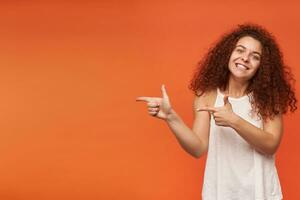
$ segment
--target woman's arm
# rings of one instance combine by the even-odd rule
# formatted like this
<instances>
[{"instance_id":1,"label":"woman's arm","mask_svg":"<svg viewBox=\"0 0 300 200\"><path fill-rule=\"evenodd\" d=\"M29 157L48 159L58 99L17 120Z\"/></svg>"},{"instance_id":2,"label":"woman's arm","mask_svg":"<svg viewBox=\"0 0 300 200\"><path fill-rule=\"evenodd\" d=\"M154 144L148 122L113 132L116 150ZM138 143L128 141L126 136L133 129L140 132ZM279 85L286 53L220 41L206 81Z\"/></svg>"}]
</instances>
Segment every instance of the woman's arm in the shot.
<instances>
[{"instance_id":1,"label":"woman's arm","mask_svg":"<svg viewBox=\"0 0 300 200\"><path fill-rule=\"evenodd\" d=\"M250 144L254 146L256 149L262 153L270 155L276 154L275 153L279 146L282 136L283 131L283 127L282 116L280 115L275 116L273 119L267 119L269 120L263 122L263 129L258 128L240 117L236 115L234 120L231 121L230 126L242 137Z\"/></svg>"},{"instance_id":2,"label":"woman's arm","mask_svg":"<svg viewBox=\"0 0 300 200\"><path fill-rule=\"evenodd\" d=\"M143 101L147 102L148 108L148 113L154 117L161 119L167 122L169 127L184 150L193 156L199 158L203 153L207 151L208 141L208 137L210 117L208 113L203 112L201 113L196 110L199 106L206 106L211 105L206 103L209 96L204 94L200 97L195 96L194 105L194 112L195 116L193 128L191 129L186 125L180 117L175 111L172 107L168 96L166 90L164 86L162 86L162 97L139 97L135 100L139 101Z\"/></svg>"},{"instance_id":3,"label":"woman's arm","mask_svg":"<svg viewBox=\"0 0 300 200\"><path fill-rule=\"evenodd\" d=\"M243 138L257 150L264 154L273 155L276 151L280 143L283 131L282 115L277 115L272 119L268 119L263 122L263 129L258 128L240 117L233 112L231 104L228 100L228 96L224 95L224 106L216 108L212 107L203 107L196 110L199 111L209 111L213 116L215 120L217 125L222 126L227 126L232 128Z\"/></svg>"},{"instance_id":4,"label":"woman's arm","mask_svg":"<svg viewBox=\"0 0 300 200\"><path fill-rule=\"evenodd\" d=\"M186 126L179 116L175 112L169 116L166 120L167 124L174 134L179 142L183 149L195 157L199 158L207 151L208 147L208 143L210 123L210 115L205 112L197 112L197 108L200 106L207 106L211 104L213 97L211 93L209 94L204 94L199 97L195 96L193 107L194 113L194 119L193 126L192 130Z\"/></svg>"},{"instance_id":5,"label":"woman's arm","mask_svg":"<svg viewBox=\"0 0 300 200\"><path fill-rule=\"evenodd\" d=\"M192 130L185 124L178 114L174 111L172 111L172 113L166 120L167 123L170 129L173 133L178 141L182 148L191 155L196 158L199 158L207 149L207 140L204 138L199 137L199 134L206 135L202 133L204 132L203 131L198 132L197 131L198 135L194 131L195 128ZM195 120L194 124L196 124L196 121L202 120L200 119L196 120ZM198 126L196 125L196 127L200 127Z\"/></svg>"}]
</instances>

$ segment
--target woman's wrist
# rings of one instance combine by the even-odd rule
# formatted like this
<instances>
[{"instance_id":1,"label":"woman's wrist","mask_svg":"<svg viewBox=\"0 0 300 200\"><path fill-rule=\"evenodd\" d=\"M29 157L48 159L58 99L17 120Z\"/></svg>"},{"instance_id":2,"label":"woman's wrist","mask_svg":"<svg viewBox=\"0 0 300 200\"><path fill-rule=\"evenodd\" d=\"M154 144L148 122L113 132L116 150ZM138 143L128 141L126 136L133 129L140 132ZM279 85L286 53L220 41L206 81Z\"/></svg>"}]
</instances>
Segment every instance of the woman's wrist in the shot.
<instances>
[{"instance_id":1,"label":"woman's wrist","mask_svg":"<svg viewBox=\"0 0 300 200\"><path fill-rule=\"evenodd\" d=\"M230 127L234 129L235 129L238 124L239 124L241 119L240 116L239 116L236 114L234 112L231 118L229 124L230 122Z\"/></svg>"},{"instance_id":2,"label":"woman's wrist","mask_svg":"<svg viewBox=\"0 0 300 200\"><path fill-rule=\"evenodd\" d=\"M172 108L166 117L165 121L169 123L171 123L177 120L178 120L178 116L176 112L175 112Z\"/></svg>"}]
</instances>

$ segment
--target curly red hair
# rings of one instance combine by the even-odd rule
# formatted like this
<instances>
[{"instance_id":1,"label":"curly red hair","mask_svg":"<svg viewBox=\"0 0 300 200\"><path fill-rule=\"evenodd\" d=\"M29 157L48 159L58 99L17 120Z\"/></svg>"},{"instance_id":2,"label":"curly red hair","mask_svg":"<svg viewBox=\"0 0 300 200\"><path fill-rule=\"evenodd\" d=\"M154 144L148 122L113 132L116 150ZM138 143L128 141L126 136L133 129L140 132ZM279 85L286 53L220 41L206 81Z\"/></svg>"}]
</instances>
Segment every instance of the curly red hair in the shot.
<instances>
[{"instance_id":1,"label":"curly red hair","mask_svg":"<svg viewBox=\"0 0 300 200\"><path fill-rule=\"evenodd\" d=\"M245 36L249 36L259 41L262 46L262 55L260 65L255 75L250 80L246 93L249 94L253 94L250 100L252 106L252 110L257 113L264 119L271 118L278 114L283 114L287 112L289 107L291 112L294 112L297 108L297 101L293 87L295 81L289 67L283 63L283 56L273 35L264 28L255 24L242 24L228 33L222 36L208 52L198 64L193 77L190 83L189 87L197 96L201 96L205 92L218 89L225 90L228 84L230 72L228 68L228 64L231 54L234 49L236 44L239 39Z\"/></svg>"}]
</instances>

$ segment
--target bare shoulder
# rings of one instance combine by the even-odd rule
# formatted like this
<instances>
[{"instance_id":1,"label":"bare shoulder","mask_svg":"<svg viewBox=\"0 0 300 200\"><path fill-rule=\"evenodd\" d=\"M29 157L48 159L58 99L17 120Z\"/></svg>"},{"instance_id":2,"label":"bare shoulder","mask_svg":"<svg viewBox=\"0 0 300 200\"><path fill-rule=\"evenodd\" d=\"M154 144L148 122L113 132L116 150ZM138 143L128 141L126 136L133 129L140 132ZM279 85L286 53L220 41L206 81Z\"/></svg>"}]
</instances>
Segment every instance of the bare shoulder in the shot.
<instances>
[{"instance_id":1,"label":"bare shoulder","mask_svg":"<svg viewBox=\"0 0 300 200\"><path fill-rule=\"evenodd\" d=\"M195 109L201 107L205 106L212 107L214 106L215 100L217 95L217 91L215 90L212 90L204 92L201 96L196 96L195 94L194 103L194 107Z\"/></svg>"}]
</instances>

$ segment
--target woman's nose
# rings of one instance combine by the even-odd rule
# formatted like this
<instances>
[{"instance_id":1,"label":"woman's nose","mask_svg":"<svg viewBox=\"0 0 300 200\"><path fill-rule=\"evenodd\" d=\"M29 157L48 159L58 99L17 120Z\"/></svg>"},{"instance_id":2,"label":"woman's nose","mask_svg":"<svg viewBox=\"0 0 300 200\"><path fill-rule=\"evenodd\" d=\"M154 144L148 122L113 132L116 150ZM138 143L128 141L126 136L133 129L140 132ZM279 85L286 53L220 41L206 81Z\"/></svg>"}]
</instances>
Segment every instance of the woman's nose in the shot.
<instances>
[{"instance_id":1,"label":"woman's nose","mask_svg":"<svg viewBox=\"0 0 300 200\"><path fill-rule=\"evenodd\" d=\"M248 62L249 61L249 57L248 53L246 53L242 55L242 59L244 62Z\"/></svg>"}]
</instances>

